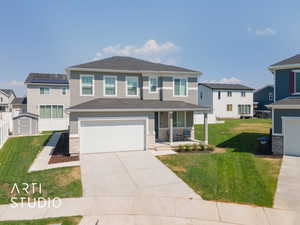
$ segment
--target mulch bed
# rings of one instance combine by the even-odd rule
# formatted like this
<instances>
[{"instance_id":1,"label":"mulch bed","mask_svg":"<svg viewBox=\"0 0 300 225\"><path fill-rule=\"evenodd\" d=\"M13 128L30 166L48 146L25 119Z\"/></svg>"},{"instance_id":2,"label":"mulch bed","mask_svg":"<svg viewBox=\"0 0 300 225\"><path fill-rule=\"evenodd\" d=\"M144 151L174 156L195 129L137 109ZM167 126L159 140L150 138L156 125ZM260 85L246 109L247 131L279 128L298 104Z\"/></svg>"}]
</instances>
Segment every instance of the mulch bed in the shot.
<instances>
[{"instance_id":1,"label":"mulch bed","mask_svg":"<svg viewBox=\"0 0 300 225\"><path fill-rule=\"evenodd\" d=\"M48 163L49 164L60 163L73 161L77 161L79 160L79 156L70 156L69 151L69 134L67 133L62 133L62 134L56 146Z\"/></svg>"}]
</instances>

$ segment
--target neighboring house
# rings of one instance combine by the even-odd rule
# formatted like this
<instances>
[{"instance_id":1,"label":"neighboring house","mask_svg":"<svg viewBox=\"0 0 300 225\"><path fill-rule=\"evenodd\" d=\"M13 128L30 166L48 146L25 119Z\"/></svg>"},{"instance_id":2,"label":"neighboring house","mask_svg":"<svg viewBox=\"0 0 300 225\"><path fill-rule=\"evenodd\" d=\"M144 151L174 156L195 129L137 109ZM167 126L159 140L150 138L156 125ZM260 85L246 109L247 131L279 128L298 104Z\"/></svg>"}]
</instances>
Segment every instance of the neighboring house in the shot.
<instances>
[{"instance_id":1,"label":"neighboring house","mask_svg":"<svg viewBox=\"0 0 300 225\"><path fill-rule=\"evenodd\" d=\"M196 71L179 67L149 62L134 58L117 56L69 67L66 69L69 79L71 99L69 111L70 115L70 154L138 150L147 150L160 141L166 141L170 143L185 136L194 137L193 122L193 112L198 111L206 112L206 120L205 127L207 128L207 108L197 104L197 78L201 73ZM207 141L207 130L206 128L205 136Z\"/></svg>"},{"instance_id":2,"label":"neighboring house","mask_svg":"<svg viewBox=\"0 0 300 225\"><path fill-rule=\"evenodd\" d=\"M269 108L267 106L272 103L274 102L274 86L272 85L267 85L259 89L257 89L254 93L254 101L256 106L254 108L256 118L257 117L264 117L262 118L269 117L270 119L271 115L271 112Z\"/></svg>"},{"instance_id":3,"label":"neighboring house","mask_svg":"<svg viewBox=\"0 0 300 225\"><path fill-rule=\"evenodd\" d=\"M213 83L199 83L198 90L198 101L199 105L207 106L211 108L211 113L217 118L244 118L253 117L253 90L255 89L239 84L235 84Z\"/></svg>"},{"instance_id":4,"label":"neighboring house","mask_svg":"<svg viewBox=\"0 0 300 225\"><path fill-rule=\"evenodd\" d=\"M26 79L25 83L27 87L27 112L29 113L38 115L39 117L38 125L39 131L54 130L64 130L68 129L69 121L68 115L65 110L70 104L70 99L69 84L68 80L67 75L63 74L34 73L33 73L30 73Z\"/></svg>"},{"instance_id":5,"label":"neighboring house","mask_svg":"<svg viewBox=\"0 0 300 225\"><path fill-rule=\"evenodd\" d=\"M11 105L12 101L17 97L12 89L0 89L0 112L11 112L12 108Z\"/></svg>"},{"instance_id":6,"label":"neighboring house","mask_svg":"<svg viewBox=\"0 0 300 225\"><path fill-rule=\"evenodd\" d=\"M300 155L300 140L299 136L300 132L300 54L294 56L274 64L269 67L269 69L272 73L274 77L274 93L275 99L273 104L269 105L272 110L272 151L276 154L281 154Z\"/></svg>"},{"instance_id":7,"label":"neighboring house","mask_svg":"<svg viewBox=\"0 0 300 225\"><path fill-rule=\"evenodd\" d=\"M27 97L16 97L12 102L12 116L15 117L21 114L26 112L27 110Z\"/></svg>"}]
</instances>

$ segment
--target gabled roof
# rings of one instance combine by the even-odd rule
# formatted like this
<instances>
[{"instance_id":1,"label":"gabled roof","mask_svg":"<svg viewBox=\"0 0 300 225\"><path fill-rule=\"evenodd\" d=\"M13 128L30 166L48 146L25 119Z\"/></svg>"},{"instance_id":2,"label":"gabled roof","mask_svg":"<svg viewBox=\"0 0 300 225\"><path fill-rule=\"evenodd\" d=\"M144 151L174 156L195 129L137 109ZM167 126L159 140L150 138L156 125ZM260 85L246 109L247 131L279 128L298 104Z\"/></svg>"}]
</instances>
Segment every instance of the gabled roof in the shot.
<instances>
[{"instance_id":1,"label":"gabled roof","mask_svg":"<svg viewBox=\"0 0 300 225\"><path fill-rule=\"evenodd\" d=\"M108 71L118 71L123 72L121 71L138 72L148 72L152 71L155 72L175 72L194 73L201 74L200 72L180 67L169 65L159 63L155 63L131 57L119 56L112 56L114 57L107 58L86 63L72 66L68 68L67 69L67 70L86 69L90 69Z\"/></svg>"},{"instance_id":2,"label":"gabled roof","mask_svg":"<svg viewBox=\"0 0 300 225\"><path fill-rule=\"evenodd\" d=\"M206 107L181 101L171 101L149 100L134 99L118 98L99 98L73 106L68 109L70 111L152 111L168 111L172 110L183 111L195 111L199 110L208 111L210 108Z\"/></svg>"},{"instance_id":3,"label":"gabled roof","mask_svg":"<svg viewBox=\"0 0 300 225\"><path fill-rule=\"evenodd\" d=\"M13 120L23 117L29 117L34 119L38 119L39 116L36 114L34 114L26 112L21 114L20 114L12 118L15 119Z\"/></svg>"},{"instance_id":4,"label":"gabled roof","mask_svg":"<svg viewBox=\"0 0 300 225\"><path fill-rule=\"evenodd\" d=\"M13 105L16 105L27 104L27 97L16 97L12 102Z\"/></svg>"},{"instance_id":5,"label":"gabled roof","mask_svg":"<svg viewBox=\"0 0 300 225\"><path fill-rule=\"evenodd\" d=\"M246 85L237 84L233 84L217 83L199 83L199 85L202 85L207 87L211 89L228 90L256 90L250 87L244 86Z\"/></svg>"},{"instance_id":6,"label":"gabled roof","mask_svg":"<svg viewBox=\"0 0 300 225\"><path fill-rule=\"evenodd\" d=\"M295 55L291 57L278 62L270 66L271 67L280 66L289 65L296 64L300 64L300 54L296 54L298 55Z\"/></svg>"},{"instance_id":7,"label":"gabled roof","mask_svg":"<svg viewBox=\"0 0 300 225\"><path fill-rule=\"evenodd\" d=\"M0 89L0 91L6 95L6 96L10 97L11 95L15 95L14 91L11 89Z\"/></svg>"},{"instance_id":8,"label":"gabled roof","mask_svg":"<svg viewBox=\"0 0 300 225\"><path fill-rule=\"evenodd\" d=\"M25 81L25 85L27 83L37 83L54 84L68 84L68 78L66 74L59 74L41 73L30 73L27 77Z\"/></svg>"}]
</instances>

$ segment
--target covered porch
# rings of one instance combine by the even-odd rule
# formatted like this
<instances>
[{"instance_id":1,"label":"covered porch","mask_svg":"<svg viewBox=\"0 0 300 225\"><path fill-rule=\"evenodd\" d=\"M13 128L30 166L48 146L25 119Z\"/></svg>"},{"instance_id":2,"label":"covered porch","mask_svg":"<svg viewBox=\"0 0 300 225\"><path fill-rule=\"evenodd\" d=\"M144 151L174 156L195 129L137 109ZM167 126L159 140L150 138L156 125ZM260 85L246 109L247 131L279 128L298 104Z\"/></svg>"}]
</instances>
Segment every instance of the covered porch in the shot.
<instances>
[{"instance_id":1,"label":"covered porch","mask_svg":"<svg viewBox=\"0 0 300 225\"><path fill-rule=\"evenodd\" d=\"M203 125L204 133L204 140L196 140L194 132L194 111L190 110L191 111L186 110L184 111L171 111L155 112L155 143L156 147L161 147L165 145L174 146L184 144L190 144L197 143L201 142L208 145L208 110L201 111L204 115L204 127Z\"/></svg>"}]
</instances>

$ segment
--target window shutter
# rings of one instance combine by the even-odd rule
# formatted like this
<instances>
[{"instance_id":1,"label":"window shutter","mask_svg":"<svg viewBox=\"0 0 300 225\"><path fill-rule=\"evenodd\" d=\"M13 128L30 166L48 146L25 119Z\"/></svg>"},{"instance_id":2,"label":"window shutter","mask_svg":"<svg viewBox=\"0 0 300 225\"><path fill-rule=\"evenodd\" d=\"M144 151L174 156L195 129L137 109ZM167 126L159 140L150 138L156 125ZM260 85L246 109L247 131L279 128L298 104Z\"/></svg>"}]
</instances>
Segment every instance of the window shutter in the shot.
<instances>
[{"instance_id":1,"label":"window shutter","mask_svg":"<svg viewBox=\"0 0 300 225\"><path fill-rule=\"evenodd\" d=\"M295 73L291 71L290 73L289 80L289 86L290 94L293 94L295 91L295 82L294 84L295 78L294 80L295 76Z\"/></svg>"}]
</instances>

